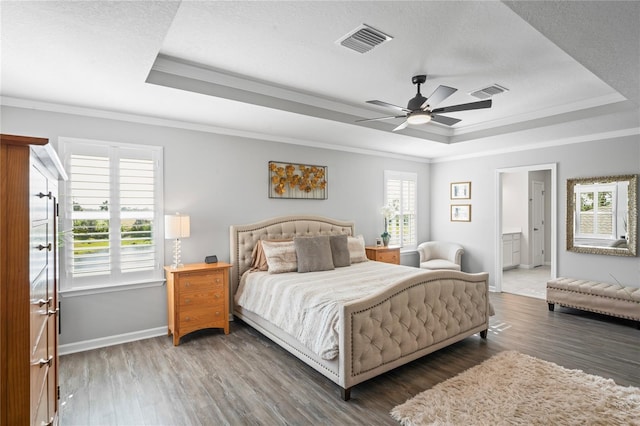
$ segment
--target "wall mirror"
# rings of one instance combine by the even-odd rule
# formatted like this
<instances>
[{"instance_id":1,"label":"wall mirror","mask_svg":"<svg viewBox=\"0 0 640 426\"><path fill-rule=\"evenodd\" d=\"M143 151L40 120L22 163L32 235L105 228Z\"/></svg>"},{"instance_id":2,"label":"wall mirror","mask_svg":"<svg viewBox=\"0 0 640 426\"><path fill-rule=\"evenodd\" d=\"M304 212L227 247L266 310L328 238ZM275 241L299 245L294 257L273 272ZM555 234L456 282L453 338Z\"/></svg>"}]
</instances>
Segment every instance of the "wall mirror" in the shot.
<instances>
[{"instance_id":1,"label":"wall mirror","mask_svg":"<svg viewBox=\"0 0 640 426\"><path fill-rule=\"evenodd\" d=\"M637 175L621 175L600 177L567 179L567 250L580 253L599 254L621 256L637 256L637 198L638 192Z\"/></svg>"}]
</instances>

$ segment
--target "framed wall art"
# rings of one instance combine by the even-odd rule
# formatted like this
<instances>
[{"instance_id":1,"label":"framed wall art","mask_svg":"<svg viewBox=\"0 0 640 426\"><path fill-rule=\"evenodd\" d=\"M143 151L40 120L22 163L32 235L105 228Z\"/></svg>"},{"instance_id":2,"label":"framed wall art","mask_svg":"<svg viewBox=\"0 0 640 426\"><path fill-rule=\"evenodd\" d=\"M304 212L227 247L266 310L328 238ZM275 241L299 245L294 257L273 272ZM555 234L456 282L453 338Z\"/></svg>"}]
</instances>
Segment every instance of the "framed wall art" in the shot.
<instances>
[{"instance_id":1,"label":"framed wall art","mask_svg":"<svg viewBox=\"0 0 640 426\"><path fill-rule=\"evenodd\" d=\"M450 199L471 199L471 182L454 182L450 184Z\"/></svg>"},{"instance_id":2,"label":"framed wall art","mask_svg":"<svg viewBox=\"0 0 640 426\"><path fill-rule=\"evenodd\" d=\"M268 165L269 183L269 198L292 199L305 199L324 200L328 198L327 166L312 165L288 163L275 161L269 161Z\"/></svg>"},{"instance_id":3,"label":"framed wall art","mask_svg":"<svg viewBox=\"0 0 640 426\"><path fill-rule=\"evenodd\" d=\"M471 222L471 204L465 204L463 205L450 205L450 221L455 222Z\"/></svg>"}]
</instances>

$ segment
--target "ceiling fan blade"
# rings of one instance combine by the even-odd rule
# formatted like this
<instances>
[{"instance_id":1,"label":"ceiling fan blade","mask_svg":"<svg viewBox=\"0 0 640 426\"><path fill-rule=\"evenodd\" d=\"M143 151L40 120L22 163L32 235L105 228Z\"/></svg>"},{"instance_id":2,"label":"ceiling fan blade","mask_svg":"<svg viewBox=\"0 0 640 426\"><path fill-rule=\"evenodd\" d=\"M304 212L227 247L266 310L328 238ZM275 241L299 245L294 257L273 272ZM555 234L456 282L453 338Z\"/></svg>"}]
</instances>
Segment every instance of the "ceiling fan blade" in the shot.
<instances>
[{"instance_id":1,"label":"ceiling fan blade","mask_svg":"<svg viewBox=\"0 0 640 426\"><path fill-rule=\"evenodd\" d=\"M441 85L427 98L427 100L421 107L422 110L428 105L433 107L440 103L447 98L457 91L458 89L447 86Z\"/></svg>"},{"instance_id":2,"label":"ceiling fan blade","mask_svg":"<svg viewBox=\"0 0 640 426\"><path fill-rule=\"evenodd\" d=\"M404 115L401 115L397 116L391 116L375 118L370 119L366 119L356 120L356 122L360 122L377 121L391 119L402 118L406 118L406 116Z\"/></svg>"},{"instance_id":3,"label":"ceiling fan blade","mask_svg":"<svg viewBox=\"0 0 640 426\"><path fill-rule=\"evenodd\" d=\"M406 109L406 108L391 104L382 101L374 100L369 100L371 101L366 101L366 102L371 104L393 109L405 112L411 112L411 110Z\"/></svg>"},{"instance_id":4,"label":"ceiling fan blade","mask_svg":"<svg viewBox=\"0 0 640 426\"><path fill-rule=\"evenodd\" d=\"M447 113L461 111L480 109L486 108L490 108L492 104L492 100L490 99L488 100L456 105L439 108L432 110L432 113Z\"/></svg>"},{"instance_id":5,"label":"ceiling fan blade","mask_svg":"<svg viewBox=\"0 0 640 426\"><path fill-rule=\"evenodd\" d=\"M408 124L408 120L405 120L404 122L392 130L395 131L401 130L407 127L409 123Z\"/></svg>"},{"instance_id":6,"label":"ceiling fan blade","mask_svg":"<svg viewBox=\"0 0 640 426\"><path fill-rule=\"evenodd\" d=\"M432 114L432 121L449 126L455 125L456 124L462 120L459 119L437 115Z\"/></svg>"}]
</instances>

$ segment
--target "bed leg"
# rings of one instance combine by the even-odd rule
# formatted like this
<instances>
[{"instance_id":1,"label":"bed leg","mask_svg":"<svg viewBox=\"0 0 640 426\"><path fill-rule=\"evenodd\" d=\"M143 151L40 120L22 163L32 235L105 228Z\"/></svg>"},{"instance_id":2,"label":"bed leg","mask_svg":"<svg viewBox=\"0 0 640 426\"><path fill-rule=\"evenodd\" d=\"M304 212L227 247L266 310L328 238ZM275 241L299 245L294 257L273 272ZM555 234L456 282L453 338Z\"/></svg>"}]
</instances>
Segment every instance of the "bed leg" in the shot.
<instances>
[{"instance_id":1,"label":"bed leg","mask_svg":"<svg viewBox=\"0 0 640 426\"><path fill-rule=\"evenodd\" d=\"M480 332L480 336L482 339L486 339L487 338L488 330L489 329L485 329Z\"/></svg>"},{"instance_id":2,"label":"bed leg","mask_svg":"<svg viewBox=\"0 0 640 426\"><path fill-rule=\"evenodd\" d=\"M350 396L351 388L341 388L341 396L344 401L346 401L350 400Z\"/></svg>"}]
</instances>

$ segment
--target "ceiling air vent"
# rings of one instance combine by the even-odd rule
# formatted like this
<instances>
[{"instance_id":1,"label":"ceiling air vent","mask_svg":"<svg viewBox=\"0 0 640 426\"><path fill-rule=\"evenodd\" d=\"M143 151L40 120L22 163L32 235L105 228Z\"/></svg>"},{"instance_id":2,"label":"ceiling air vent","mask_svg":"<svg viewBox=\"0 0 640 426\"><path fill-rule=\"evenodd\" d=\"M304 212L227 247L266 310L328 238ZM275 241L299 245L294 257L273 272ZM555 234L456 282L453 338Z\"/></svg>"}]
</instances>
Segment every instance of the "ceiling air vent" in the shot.
<instances>
[{"instance_id":1,"label":"ceiling air vent","mask_svg":"<svg viewBox=\"0 0 640 426\"><path fill-rule=\"evenodd\" d=\"M492 96L500 94L509 90L504 87L497 84L493 84L493 85L480 89L473 91L469 93L470 95L480 99L487 99L492 97Z\"/></svg>"},{"instance_id":2,"label":"ceiling air vent","mask_svg":"<svg viewBox=\"0 0 640 426\"><path fill-rule=\"evenodd\" d=\"M340 45L360 53L365 53L384 42L392 40L392 37L380 31L365 24L362 25L341 38L337 41Z\"/></svg>"}]
</instances>

